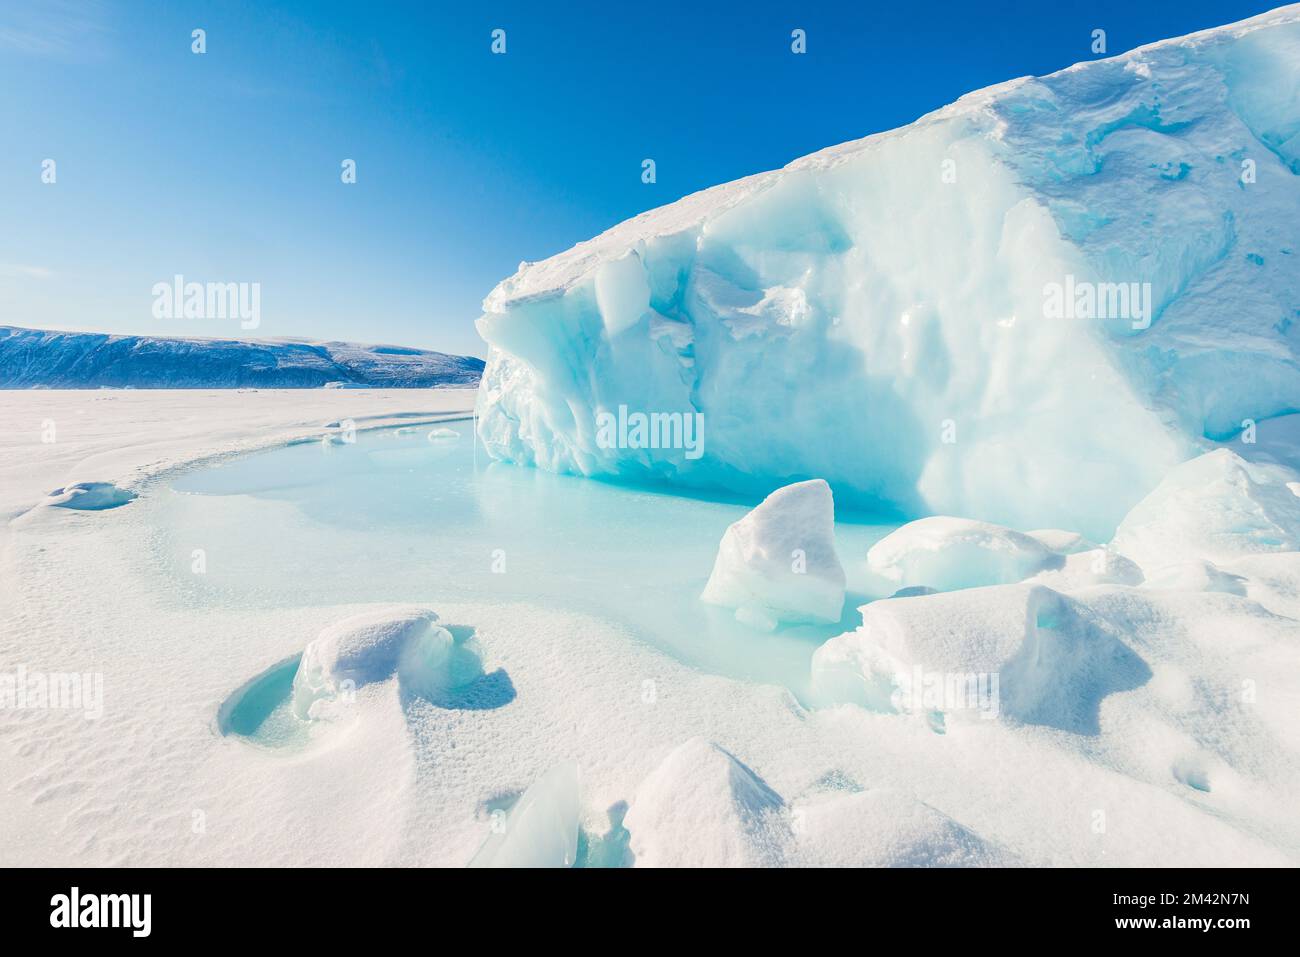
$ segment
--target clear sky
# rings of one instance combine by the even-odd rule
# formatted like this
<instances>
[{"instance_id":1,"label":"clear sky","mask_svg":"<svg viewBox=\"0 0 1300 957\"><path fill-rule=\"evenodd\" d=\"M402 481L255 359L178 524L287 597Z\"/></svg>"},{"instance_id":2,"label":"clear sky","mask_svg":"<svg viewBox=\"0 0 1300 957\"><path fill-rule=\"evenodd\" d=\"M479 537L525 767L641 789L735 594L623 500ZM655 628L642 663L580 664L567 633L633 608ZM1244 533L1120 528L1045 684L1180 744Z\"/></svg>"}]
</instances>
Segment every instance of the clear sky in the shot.
<instances>
[{"instance_id":1,"label":"clear sky","mask_svg":"<svg viewBox=\"0 0 1300 957\"><path fill-rule=\"evenodd\" d=\"M1039 2L696 2L486 3L228 0L0 0L0 324L160 335L240 336L236 320L154 319L152 286L179 273L188 280L261 283L261 336L297 336L404 344L483 355L473 324L484 296L522 260L544 259L631 216L710 185L776 167L820 148L907 123L974 88L1091 59L1092 30L1106 29L1109 53L1250 16L1279 4L1241 0L1043 0ZM342 160L356 160L357 184L340 182ZM806 55L789 50L795 27L807 32ZM506 55L489 50L494 28L506 30ZM206 30L206 54L191 52L193 29ZM657 163L657 183L640 181L645 157ZM45 159L55 159L56 183L41 182Z\"/></svg>"}]
</instances>

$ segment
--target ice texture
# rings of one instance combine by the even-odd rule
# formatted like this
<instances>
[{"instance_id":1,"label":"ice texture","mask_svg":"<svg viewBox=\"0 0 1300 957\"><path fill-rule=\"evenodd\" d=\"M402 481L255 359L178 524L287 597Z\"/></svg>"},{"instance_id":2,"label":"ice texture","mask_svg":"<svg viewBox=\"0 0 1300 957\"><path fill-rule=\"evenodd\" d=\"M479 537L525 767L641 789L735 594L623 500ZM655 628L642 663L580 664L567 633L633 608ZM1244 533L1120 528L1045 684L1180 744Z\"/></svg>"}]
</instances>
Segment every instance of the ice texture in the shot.
<instances>
[{"instance_id":1,"label":"ice texture","mask_svg":"<svg viewBox=\"0 0 1300 957\"><path fill-rule=\"evenodd\" d=\"M470 863L470 867L565 868L574 866L577 855L580 803L578 765L567 763L551 769L525 791L500 825L494 825L494 829Z\"/></svg>"},{"instance_id":2,"label":"ice texture","mask_svg":"<svg viewBox=\"0 0 1300 957\"><path fill-rule=\"evenodd\" d=\"M872 572L899 588L925 586L942 591L986 585L1018 582L1043 570L1063 567L1065 559L1037 538L990 523L945 516L933 516L908 523L883 538L868 551L867 560Z\"/></svg>"},{"instance_id":3,"label":"ice texture","mask_svg":"<svg viewBox=\"0 0 1300 957\"><path fill-rule=\"evenodd\" d=\"M1023 529L1060 526L1106 542L1125 513L1196 445L1293 410L1300 391L1300 218L1294 215L1300 144L1300 9L1292 5L1240 23L977 91L908 126L823 150L776 170L715 187L637 217L544 262L525 263L486 298L478 329L491 348L479 396L479 433L493 456L546 469L728 488L752 494L814 475L829 480L841 505L893 507L905 515L957 514ZM677 448L632 448L597 441L597 417L622 405L647 412L702 413L707 440L698 459ZM1104 320L1049 318L1045 291L1068 281L1150 284L1150 309Z\"/></svg>"},{"instance_id":4,"label":"ice texture","mask_svg":"<svg viewBox=\"0 0 1300 957\"><path fill-rule=\"evenodd\" d=\"M726 530L719 546L717 558L701 599L709 603L735 609L740 620L769 627L781 622L838 622L843 609L846 577L835 551L833 498L829 486L823 480L811 480L780 488Z\"/></svg>"},{"instance_id":5,"label":"ice texture","mask_svg":"<svg viewBox=\"0 0 1300 957\"><path fill-rule=\"evenodd\" d=\"M782 798L748 767L715 743L697 736L676 747L641 784L622 822L630 833L629 850L637 867L693 866L714 867L752 867L779 863L788 843L789 831Z\"/></svg>"},{"instance_id":6,"label":"ice texture","mask_svg":"<svg viewBox=\"0 0 1300 957\"><path fill-rule=\"evenodd\" d=\"M380 609L349 617L323 630L304 650L293 684L293 711L302 720L329 714L340 700L346 704L349 696L364 686L397 677L420 694L456 683L455 641L449 632L437 624L438 615L430 609L415 606Z\"/></svg>"}]
</instances>

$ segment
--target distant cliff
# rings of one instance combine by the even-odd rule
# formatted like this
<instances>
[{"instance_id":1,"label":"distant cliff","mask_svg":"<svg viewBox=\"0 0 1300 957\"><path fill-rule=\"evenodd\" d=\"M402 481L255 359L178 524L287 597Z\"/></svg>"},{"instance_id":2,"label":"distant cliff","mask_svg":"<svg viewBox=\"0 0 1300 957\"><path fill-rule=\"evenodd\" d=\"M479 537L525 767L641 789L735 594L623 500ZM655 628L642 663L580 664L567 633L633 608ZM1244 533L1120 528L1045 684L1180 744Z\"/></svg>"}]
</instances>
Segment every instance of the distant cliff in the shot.
<instances>
[{"instance_id":1,"label":"distant cliff","mask_svg":"<svg viewBox=\"0 0 1300 957\"><path fill-rule=\"evenodd\" d=\"M283 388L350 387L417 388L477 386L484 364L480 359L404 347L290 339L257 340L173 338L50 331L0 326L0 389L129 387L136 388Z\"/></svg>"}]
</instances>

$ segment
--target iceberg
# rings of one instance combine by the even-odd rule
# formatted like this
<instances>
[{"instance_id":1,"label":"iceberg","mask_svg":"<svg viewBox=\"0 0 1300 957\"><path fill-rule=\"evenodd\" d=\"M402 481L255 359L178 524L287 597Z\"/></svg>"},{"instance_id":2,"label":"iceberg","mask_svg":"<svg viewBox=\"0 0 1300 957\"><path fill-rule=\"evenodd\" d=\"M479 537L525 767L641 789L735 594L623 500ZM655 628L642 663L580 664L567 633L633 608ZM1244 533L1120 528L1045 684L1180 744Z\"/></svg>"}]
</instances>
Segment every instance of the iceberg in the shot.
<instances>
[{"instance_id":1,"label":"iceberg","mask_svg":"<svg viewBox=\"0 0 1300 957\"><path fill-rule=\"evenodd\" d=\"M744 517L728 527L721 541L713 570L701 597L705 602L735 609L738 619L770 630L782 622L839 622L843 610L846 576L835 552L833 499L829 486L822 480L811 480L778 489Z\"/></svg>"},{"instance_id":2,"label":"iceberg","mask_svg":"<svg viewBox=\"0 0 1300 957\"><path fill-rule=\"evenodd\" d=\"M918 515L957 514L1022 529L1060 527L1106 542L1126 512L1176 463L1253 423L1294 411L1299 390L1300 218L1294 215L1300 150L1300 7L1289 6L1246 21L977 91L903 128L822 150L778 170L727 183L640 215L543 262L527 263L487 295L477 327L491 348L478 399L478 432L493 457L546 469L761 494L778 485L814 476L826 478L841 505ZM622 406L646 413L699 415L707 425L702 450L599 441L597 422Z\"/></svg>"}]
</instances>

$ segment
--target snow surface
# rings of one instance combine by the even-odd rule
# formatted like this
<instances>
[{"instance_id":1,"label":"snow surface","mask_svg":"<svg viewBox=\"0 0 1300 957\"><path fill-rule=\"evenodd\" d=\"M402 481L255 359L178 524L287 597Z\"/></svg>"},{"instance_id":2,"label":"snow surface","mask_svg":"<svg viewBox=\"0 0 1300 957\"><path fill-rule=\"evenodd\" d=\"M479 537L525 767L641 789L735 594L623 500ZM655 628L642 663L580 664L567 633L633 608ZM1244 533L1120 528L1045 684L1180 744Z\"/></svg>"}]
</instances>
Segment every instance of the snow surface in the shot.
<instances>
[{"instance_id":1,"label":"snow surface","mask_svg":"<svg viewBox=\"0 0 1300 957\"><path fill-rule=\"evenodd\" d=\"M267 339L173 338L39 330L0 325L0 389L35 388L167 388L171 389L252 387L267 388L394 388L469 387L477 385L483 366L482 360L405 347L283 338Z\"/></svg>"},{"instance_id":2,"label":"snow surface","mask_svg":"<svg viewBox=\"0 0 1300 957\"><path fill-rule=\"evenodd\" d=\"M823 150L778 170L719 186L634 218L547 261L525 264L486 298L478 328L491 347L479 401L481 435L493 456L586 475L630 475L760 494L799 478L825 477L841 505L893 507L904 515L955 514L1019 528L1060 527L1105 542L1127 510L1193 449L1295 410L1300 390L1300 217L1295 215L1295 186L1300 169L1300 7L1289 6L1240 23L978 91L906 127ZM597 443L597 415L619 408L704 415L704 455L688 459L682 449L635 449ZM1047 318L1044 289L1069 278L1090 283L1151 283L1152 322Z\"/></svg>"},{"instance_id":3,"label":"snow surface","mask_svg":"<svg viewBox=\"0 0 1300 957\"><path fill-rule=\"evenodd\" d=\"M321 436L323 430L348 419L359 429L384 427L403 422L426 423L470 415L474 401L473 390L448 390L421 392L402 390L267 390L171 391L159 396L133 390L62 390L0 391L0 520L8 520L34 507L52 489L88 482L110 481L127 490L182 463L206 460Z\"/></svg>"},{"instance_id":4,"label":"snow surface","mask_svg":"<svg viewBox=\"0 0 1300 957\"><path fill-rule=\"evenodd\" d=\"M780 488L727 530L719 546L718 556L701 598L706 602L735 609L738 618L771 629L779 623L796 623L808 621L839 622L843 610L846 576L835 552L833 499L829 486L822 480L812 480Z\"/></svg>"},{"instance_id":5,"label":"snow surface","mask_svg":"<svg viewBox=\"0 0 1300 957\"><path fill-rule=\"evenodd\" d=\"M998 715L892 707L890 694L880 706L802 704L781 687L710 674L652 649L617 622L531 604L438 601L439 584L393 597L434 608L452 635L472 627L485 677L506 673L516 695L477 705L404 694L400 677L360 684L347 720L317 723L301 743L259 747L217 727L224 702L256 676L292 661L324 630L360 613L393 614L393 605L221 601L195 606L159 573L154 522L170 490L138 479L161 460L176 463L320 430L320 423L358 414L375 395L343 392L192 394L15 393L0 408L10 423L11 475L42 471L26 483L28 507L50 488L49 469L89 459L100 478L141 492L132 506L95 514L37 508L0 532L0 661L51 671L103 671L106 707L97 721L69 711L5 711L0 720L6 787L0 790L0 864L466 865L482 852L504 810L507 827L524 794L555 768L576 763L583 844L630 852L638 865L689 859L778 861L787 864L959 864L1006 860L1029 865L1294 865L1300 858L1294 796L1300 789L1296 722L1300 553L1247 551L1220 558L1238 593L1202 589L1198 580L1055 590L1026 582L872 602L863 624L890 638L877 656L936 670L1003 669ZM309 522L290 505L235 495L212 501L222 523ZM81 433L60 430L70 448L44 466L38 424L49 407L15 406L13 400L51 402L60 422L93 408ZM850 665L870 653L865 637L831 641ZM164 423L183 421L188 432L161 432ZM403 422L389 404L386 422Z\"/></svg>"}]
</instances>

